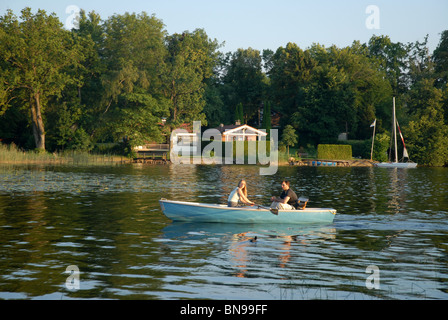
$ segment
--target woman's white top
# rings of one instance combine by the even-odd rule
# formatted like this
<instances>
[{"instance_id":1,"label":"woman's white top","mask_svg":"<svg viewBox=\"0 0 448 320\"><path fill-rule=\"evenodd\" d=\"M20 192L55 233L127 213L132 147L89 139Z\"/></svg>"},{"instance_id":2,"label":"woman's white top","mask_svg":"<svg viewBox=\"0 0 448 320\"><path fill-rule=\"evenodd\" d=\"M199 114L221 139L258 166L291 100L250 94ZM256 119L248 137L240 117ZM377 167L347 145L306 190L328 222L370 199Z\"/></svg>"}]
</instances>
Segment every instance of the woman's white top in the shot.
<instances>
[{"instance_id":1,"label":"woman's white top","mask_svg":"<svg viewBox=\"0 0 448 320\"><path fill-rule=\"evenodd\" d=\"M230 194L228 200L228 202L234 202L238 203L238 202L240 198L240 196L238 192L239 187L236 187Z\"/></svg>"}]
</instances>

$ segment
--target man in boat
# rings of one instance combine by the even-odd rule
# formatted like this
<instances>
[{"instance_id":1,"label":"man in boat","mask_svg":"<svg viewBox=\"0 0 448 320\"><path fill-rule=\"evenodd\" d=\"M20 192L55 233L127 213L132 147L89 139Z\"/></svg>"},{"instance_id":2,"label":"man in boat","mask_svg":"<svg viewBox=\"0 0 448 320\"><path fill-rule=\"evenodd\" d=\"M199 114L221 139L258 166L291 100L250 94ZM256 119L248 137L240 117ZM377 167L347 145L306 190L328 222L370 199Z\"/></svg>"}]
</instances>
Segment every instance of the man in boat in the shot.
<instances>
[{"instance_id":1,"label":"man in boat","mask_svg":"<svg viewBox=\"0 0 448 320\"><path fill-rule=\"evenodd\" d=\"M290 182L285 180L283 180L281 186L283 190L279 198L274 196L272 197L271 198L272 203L270 207L273 209L286 210L295 210L296 208L295 206L297 203L298 198L295 192L291 189L290 188Z\"/></svg>"},{"instance_id":2,"label":"man in boat","mask_svg":"<svg viewBox=\"0 0 448 320\"><path fill-rule=\"evenodd\" d=\"M246 182L245 180L241 180L238 184L238 186L234 189L233 189L228 198L228 206L231 207L236 207L240 205L238 204L254 205L254 202L250 201L247 197L247 189Z\"/></svg>"}]
</instances>

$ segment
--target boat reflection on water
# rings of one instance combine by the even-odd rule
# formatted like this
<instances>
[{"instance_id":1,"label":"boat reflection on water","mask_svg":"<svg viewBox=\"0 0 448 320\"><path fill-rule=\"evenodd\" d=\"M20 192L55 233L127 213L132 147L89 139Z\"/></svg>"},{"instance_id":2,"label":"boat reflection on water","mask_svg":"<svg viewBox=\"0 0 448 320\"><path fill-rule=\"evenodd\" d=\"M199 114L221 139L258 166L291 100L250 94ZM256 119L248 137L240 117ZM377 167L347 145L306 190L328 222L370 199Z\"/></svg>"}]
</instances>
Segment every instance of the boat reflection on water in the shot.
<instances>
[{"instance_id":1,"label":"boat reflection on water","mask_svg":"<svg viewBox=\"0 0 448 320\"><path fill-rule=\"evenodd\" d=\"M293 225L278 224L274 225L264 225L256 224L250 225L206 223L179 223L175 222L163 229L162 241L168 246L176 246L180 243L192 243L206 245L213 249L209 251L209 256L204 256L203 259L210 261L217 257L225 260L226 268L232 268L232 276L244 278L249 269L254 265L254 260L264 264L266 259L272 261L273 257L277 266L284 269L294 253L300 246L307 246L312 242L319 241L334 240L336 236L336 228L332 225L325 224Z\"/></svg>"}]
</instances>

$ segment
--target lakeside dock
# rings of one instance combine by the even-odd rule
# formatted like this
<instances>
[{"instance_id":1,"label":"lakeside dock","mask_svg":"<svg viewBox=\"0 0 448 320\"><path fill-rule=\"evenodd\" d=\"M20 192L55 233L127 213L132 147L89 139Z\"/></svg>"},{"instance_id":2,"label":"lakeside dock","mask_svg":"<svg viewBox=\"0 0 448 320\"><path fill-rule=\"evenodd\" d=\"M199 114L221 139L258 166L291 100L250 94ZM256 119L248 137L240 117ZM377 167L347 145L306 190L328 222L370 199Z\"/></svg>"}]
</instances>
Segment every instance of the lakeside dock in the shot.
<instances>
[{"instance_id":1,"label":"lakeside dock","mask_svg":"<svg viewBox=\"0 0 448 320\"><path fill-rule=\"evenodd\" d=\"M289 165L294 166L305 166L328 167L373 167L376 161L367 160L363 159L343 160L336 160L314 159L306 159L300 160L290 159Z\"/></svg>"}]
</instances>

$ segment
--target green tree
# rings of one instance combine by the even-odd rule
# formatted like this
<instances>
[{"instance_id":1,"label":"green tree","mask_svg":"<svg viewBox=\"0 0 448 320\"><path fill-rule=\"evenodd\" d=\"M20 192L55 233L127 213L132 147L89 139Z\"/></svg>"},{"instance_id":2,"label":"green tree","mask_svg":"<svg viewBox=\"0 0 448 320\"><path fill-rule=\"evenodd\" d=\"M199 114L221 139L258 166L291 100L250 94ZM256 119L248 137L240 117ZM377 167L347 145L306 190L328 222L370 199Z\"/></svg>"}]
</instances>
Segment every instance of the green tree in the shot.
<instances>
[{"instance_id":1,"label":"green tree","mask_svg":"<svg viewBox=\"0 0 448 320\"><path fill-rule=\"evenodd\" d=\"M100 106L95 113L98 119L95 131L98 139L117 141L124 139L126 152L129 153L132 148L147 141L162 141L161 118L168 116L168 101L163 95L162 89L163 85L160 78L163 73L162 67L167 53L164 41L166 35L162 21L143 12L139 14L132 14L114 15L104 22L104 46L101 52L101 57L105 64L105 71L101 73L101 97ZM95 81L93 85L99 83Z\"/></svg>"},{"instance_id":2,"label":"green tree","mask_svg":"<svg viewBox=\"0 0 448 320\"><path fill-rule=\"evenodd\" d=\"M317 45L310 49L312 58L316 63L315 67L309 73L309 80L301 87L302 95L291 118L293 124L299 131L304 140L316 144L332 141L336 139L339 133L344 132L348 122L354 125L356 118L356 109L353 107L355 99L355 92L349 80L349 76L342 66L336 62L332 56L337 49L333 47L328 50L321 46Z\"/></svg>"},{"instance_id":3,"label":"green tree","mask_svg":"<svg viewBox=\"0 0 448 320\"><path fill-rule=\"evenodd\" d=\"M447 84L448 80L448 30L446 30L441 33L441 38L439 43L436 49L434 50L432 58L435 65L435 71L437 79L436 84L440 87Z\"/></svg>"},{"instance_id":4,"label":"green tree","mask_svg":"<svg viewBox=\"0 0 448 320\"><path fill-rule=\"evenodd\" d=\"M421 165L442 166L448 163L448 127L444 121L444 114L442 104L442 90L434 87L434 80L424 79L414 85L410 93L409 105L411 111L412 119L409 123L403 130L403 134L407 138L406 143L411 158Z\"/></svg>"},{"instance_id":5,"label":"green tree","mask_svg":"<svg viewBox=\"0 0 448 320\"><path fill-rule=\"evenodd\" d=\"M439 43L437 47L434 51L432 56L434 64L434 69L436 81L435 83L437 87L443 90L443 106L445 118L445 124L448 124L448 30L446 30L441 33L441 38Z\"/></svg>"},{"instance_id":6,"label":"green tree","mask_svg":"<svg viewBox=\"0 0 448 320\"><path fill-rule=\"evenodd\" d=\"M85 106L80 104L80 97L78 96L79 86L69 85L62 92L61 97L57 97L50 99L47 105L46 117L47 123L46 129L47 131L46 139L47 143L47 148L49 151L60 150L73 150L90 151L93 147L92 141L82 125L82 121L85 111Z\"/></svg>"},{"instance_id":7,"label":"green tree","mask_svg":"<svg viewBox=\"0 0 448 320\"><path fill-rule=\"evenodd\" d=\"M407 88L406 79L406 62L408 53L408 49L406 45L399 42L396 43L392 42L389 36L377 36L373 35L370 39L368 44L369 56L376 61L378 68L384 72L392 87L393 93L396 96L406 92Z\"/></svg>"},{"instance_id":8,"label":"green tree","mask_svg":"<svg viewBox=\"0 0 448 320\"><path fill-rule=\"evenodd\" d=\"M101 123L102 116L106 109L105 105L111 102L102 103L105 99L104 95L106 94L103 82L107 76L109 59L104 54L106 33L105 32L104 24L99 15L93 11L87 14L83 9L80 13L79 26L77 29L72 29L73 34L84 50L85 59L76 72L82 76L83 80L82 86L77 88L78 102L82 109L82 113L77 121L88 133L91 138L94 138L96 131Z\"/></svg>"},{"instance_id":9,"label":"green tree","mask_svg":"<svg viewBox=\"0 0 448 320\"><path fill-rule=\"evenodd\" d=\"M246 49L239 49L229 57L230 59L223 78L223 82L227 87L227 103L231 106L237 106L240 102L244 107L244 119L241 119L242 123L247 123L251 120L257 117L262 100L265 88L265 76L262 71L262 58L259 51L251 48Z\"/></svg>"},{"instance_id":10,"label":"green tree","mask_svg":"<svg viewBox=\"0 0 448 320\"><path fill-rule=\"evenodd\" d=\"M384 71L378 69L375 64L369 57L368 48L356 41L351 46L340 49L331 46L329 53L329 60L338 67L339 72L345 73L347 78L347 86L353 95L352 103L346 111L345 118L346 116L345 124L349 131L351 138L358 139L366 139L370 137L370 125L373 119L383 114L385 106L388 106L387 111L390 111L390 98L392 94L392 89L390 83L386 80Z\"/></svg>"},{"instance_id":11,"label":"green tree","mask_svg":"<svg viewBox=\"0 0 448 320\"><path fill-rule=\"evenodd\" d=\"M221 94L219 85L215 79L207 82L207 84L205 88L204 97L205 100L204 113L206 117L208 125L211 127L218 127L221 123L223 124L231 120L227 118L229 118L225 111L226 110Z\"/></svg>"},{"instance_id":12,"label":"green tree","mask_svg":"<svg viewBox=\"0 0 448 320\"><path fill-rule=\"evenodd\" d=\"M408 80L408 85L410 88L414 84L424 79L431 79L435 77L434 67L435 65L427 47L428 37L427 35L423 42L417 41L413 43L408 44L408 60L407 64L408 72L407 76Z\"/></svg>"},{"instance_id":13,"label":"green tree","mask_svg":"<svg viewBox=\"0 0 448 320\"><path fill-rule=\"evenodd\" d=\"M222 74L226 67L228 55L218 52L216 56L216 60L212 75L209 79L205 79L205 94L204 92L205 102L204 111L209 127L217 127L221 124L234 122L233 116L233 112L228 112L227 108L224 102L224 93L222 81Z\"/></svg>"},{"instance_id":14,"label":"green tree","mask_svg":"<svg viewBox=\"0 0 448 320\"><path fill-rule=\"evenodd\" d=\"M372 158L377 161L384 162L388 161L389 157L388 156L388 151L390 144L390 135L386 132L375 135L375 139ZM370 149L371 144L371 138L368 144L368 145Z\"/></svg>"},{"instance_id":15,"label":"green tree","mask_svg":"<svg viewBox=\"0 0 448 320\"><path fill-rule=\"evenodd\" d=\"M306 92L305 87L311 82L311 74L317 63L311 56L309 51L304 51L293 43L288 43L285 48L279 47L274 54L267 53L269 70L268 75L271 81L270 90L270 96L276 109L282 113L288 119L298 108L303 102Z\"/></svg>"},{"instance_id":16,"label":"green tree","mask_svg":"<svg viewBox=\"0 0 448 320\"><path fill-rule=\"evenodd\" d=\"M202 125L208 125L203 110L206 102L205 95L206 80L213 76L213 70L217 62L218 56L216 51L219 46L216 40L211 40L203 29L198 29L192 32L185 32L181 34L174 34L166 37L167 55L163 65L163 70L161 74L162 89L165 96L169 101L169 117L168 122L174 128L183 123L191 124L194 121L202 121Z\"/></svg>"},{"instance_id":17,"label":"green tree","mask_svg":"<svg viewBox=\"0 0 448 320\"><path fill-rule=\"evenodd\" d=\"M263 106L263 111L262 128L265 129L269 136L271 128L271 120L272 122L271 115L271 104L268 100Z\"/></svg>"},{"instance_id":18,"label":"green tree","mask_svg":"<svg viewBox=\"0 0 448 320\"><path fill-rule=\"evenodd\" d=\"M104 45L104 30L101 24L101 19L95 12L91 12L87 15L84 11L80 12L79 27L70 30L75 43L82 48L82 52L84 57L83 61L75 67L67 68L65 72L70 75L82 79L82 82L69 84L65 87L60 96L50 99L47 108L47 148L50 150L77 150L88 151L93 148L92 134L97 124L100 104L103 91L101 84L101 75L106 72L104 60L100 58L100 53Z\"/></svg>"},{"instance_id":19,"label":"green tree","mask_svg":"<svg viewBox=\"0 0 448 320\"><path fill-rule=\"evenodd\" d=\"M244 114L243 105L242 103L238 103L236 106L235 111L235 121L239 121L242 124L244 124Z\"/></svg>"},{"instance_id":20,"label":"green tree","mask_svg":"<svg viewBox=\"0 0 448 320\"><path fill-rule=\"evenodd\" d=\"M63 89L69 84L73 84L81 80L63 71L69 66L76 67L83 59L82 50L72 38L69 31L63 29L62 24L54 14L48 15L42 9L33 15L29 7L22 10L20 18L16 17L10 9L6 14L0 18L0 67L1 71L0 82L0 96L1 114L11 105L11 101L17 99L28 106L36 148L40 150L45 150L45 113L49 98L60 95Z\"/></svg>"},{"instance_id":21,"label":"green tree","mask_svg":"<svg viewBox=\"0 0 448 320\"><path fill-rule=\"evenodd\" d=\"M304 51L294 44L289 43L286 48L279 48L275 54L268 59L269 75L271 83L271 97L286 119L291 119L293 125L298 130L303 142L317 144L321 142L327 142L334 141L340 133L348 129L353 139L367 139L370 135L369 126L377 111L391 95L390 85L385 79L385 75L370 58L367 47L355 41L352 46L340 49L334 46L329 48L316 44Z\"/></svg>"},{"instance_id":22,"label":"green tree","mask_svg":"<svg viewBox=\"0 0 448 320\"><path fill-rule=\"evenodd\" d=\"M289 158L289 147L291 146L295 146L295 145L298 141L298 137L294 128L290 125L286 125L283 131L282 136L281 143L287 147L288 160Z\"/></svg>"}]
</instances>

